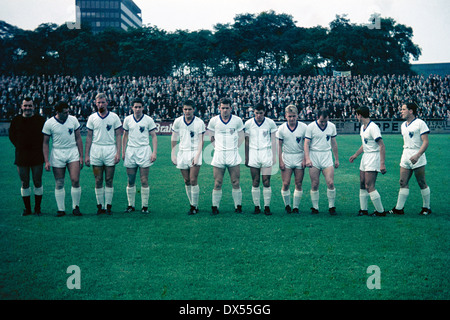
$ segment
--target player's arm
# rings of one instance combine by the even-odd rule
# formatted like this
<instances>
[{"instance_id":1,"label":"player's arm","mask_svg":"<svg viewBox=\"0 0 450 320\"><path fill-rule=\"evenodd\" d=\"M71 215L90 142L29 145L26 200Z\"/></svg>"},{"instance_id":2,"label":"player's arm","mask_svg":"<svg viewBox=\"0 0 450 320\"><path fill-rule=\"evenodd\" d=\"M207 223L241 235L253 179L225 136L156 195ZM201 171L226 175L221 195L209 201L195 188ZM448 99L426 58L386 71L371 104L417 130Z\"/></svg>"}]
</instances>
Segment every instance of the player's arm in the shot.
<instances>
[{"instance_id":1,"label":"player's arm","mask_svg":"<svg viewBox=\"0 0 450 320\"><path fill-rule=\"evenodd\" d=\"M304 152L305 166L308 167L312 167L312 163L310 159L310 140L309 138L305 138L304 143Z\"/></svg>"},{"instance_id":2,"label":"player's arm","mask_svg":"<svg viewBox=\"0 0 450 320\"><path fill-rule=\"evenodd\" d=\"M279 164L280 170L285 170L285 166L284 162L282 158L282 154L283 140L281 139L279 139L278 148L278 154Z\"/></svg>"},{"instance_id":3,"label":"player's arm","mask_svg":"<svg viewBox=\"0 0 450 320\"><path fill-rule=\"evenodd\" d=\"M331 143L332 151L334 156L335 162L334 166L337 168L339 167L339 163L338 148L336 140L336 138L334 137L331 138Z\"/></svg>"},{"instance_id":4,"label":"player's arm","mask_svg":"<svg viewBox=\"0 0 450 320\"><path fill-rule=\"evenodd\" d=\"M86 166L90 167L90 151L92 143L93 131L89 129L88 128L87 132L85 150L85 162Z\"/></svg>"},{"instance_id":5,"label":"player's arm","mask_svg":"<svg viewBox=\"0 0 450 320\"><path fill-rule=\"evenodd\" d=\"M249 158L249 136L247 135L245 135L245 165L248 166Z\"/></svg>"},{"instance_id":6,"label":"player's arm","mask_svg":"<svg viewBox=\"0 0 450 320\"><path fill-rule=\"evenodd\" d=\"M193 160L193 165L197 165L198 162L199 164L199 158L202 152L204 144L204 134L202 133L200 134L199 135L199 139L198 150L196 155Z\"/></svg>"},{"instance_id":7,"label":"player's arm","mask_svg":"<svg viewBox=\"0 0 450 320\"><path fill-rule=\"evenodd\" d=\"M380 149L380 171L383 175L384 174L386 173L385 156L385 145L383 139L379 138L377 141L378 144Z\"/></svg>"},{"instance_id":8,"label":"player's arm","mask_svg":"<svg viewBox=\"0 0 450 320\"><path fill-rule=\"evenodd\" d=\"M122 136L122 160L125 160L126 150L127 145L128 141L128 134L129 134L127 130L124 130L124 132Z\"/></svg>"},{"instance_id":9,"label":"player's arm","mask_svg":"<svg viewBox=\"0 0 450 320\"><path fill-rule=\"evenodd\" d=\"M429 145L429 140L428 133L421 135L422 145L419 150L417 154L413 155L410 159L410 160L414 165L418 160L419 158L424 154L427 149Z\"/></svg>"},{"instance_id":10,"label":"player's arm","mask_svg":"<svg viewBox=\"0 0 450 320\"><path fill-rule=\"evenodd\" d=\"M44 134L43 141L43 153L45 164L45 169L46 171L50 171L49 154L49 146L50 136Z\"/></svg>"},{"instance_id":11,"label":"player's arm","mask_svg":"<svg viewBox=\"0 0 450 320\"><path fill-rule=\"evenodd\" d=\"M79 155L80 170L83 166L83 144L81 136L80 129L76 129L78 130L75 130L75 140L79 153L80 157Z\"/></svg>"},{"instance_id":12,"label":"player's arm","mask_svg":"<svg viewBox=\"0 0 450 320\"><path fill-rule=\"evenodd\" d=\"M245 139L245 132L243 129L239 131L238 134L238 146L239 148L244 141Z\"/></svg>"},{"instance_id":13,"label":"player's arm","mask_svg":"<svg viewBox=\"0 0 450 320\"><path fill-rule=\"evenodd\" d=\"M176 165L177 163L176 155L175 153L177 144L179 139L179 135L177 132L173 131L172 130L171 141L171 159L173 164Z\"/></svg>"},{"instance_id":14,"label":"player's arm","mask_svg":"<svg viewBox=\"0 0 450 320\"><path fill-rule=\"evenodd\" d=\"M157 139L156 130L152 130L151 129L150 134L152 141L152 149L151 162L152 162L156 161L157 157Z\"/></svg>"},{"instance_id":15,"label":"player's arm","mask_svg":"<svg viewBox=\"0 0 450 320\"><path fill-rule=\"evenodd\" d=\"M350 163L354 163L353 162L359 155L363 153L363 146L361 145L359 149L349 158Z\"/></svg>"},{"instance_id":16,"label":"player's arm","mask_svg":"<svg viewBox=\"0 0 450 320\"><path fill-rule=\"evenodd\" d=\"M271 135L271 145L273 160L273 165L277 164L276 163L277 153L277 141L276 132L272 132Z\"/></svg>"},{"instance_id":17,"label":"player's arm","mask_svg":"<svg viewBox=\"0 0 450 320\"><path fill-rule=\"evenodd\" d=\"M116 129L115 130L116 143L116 147L115 164L116 164L120 162L121 151L122 137L122 127L120 127Z\"/></svg>"}]
</instances>

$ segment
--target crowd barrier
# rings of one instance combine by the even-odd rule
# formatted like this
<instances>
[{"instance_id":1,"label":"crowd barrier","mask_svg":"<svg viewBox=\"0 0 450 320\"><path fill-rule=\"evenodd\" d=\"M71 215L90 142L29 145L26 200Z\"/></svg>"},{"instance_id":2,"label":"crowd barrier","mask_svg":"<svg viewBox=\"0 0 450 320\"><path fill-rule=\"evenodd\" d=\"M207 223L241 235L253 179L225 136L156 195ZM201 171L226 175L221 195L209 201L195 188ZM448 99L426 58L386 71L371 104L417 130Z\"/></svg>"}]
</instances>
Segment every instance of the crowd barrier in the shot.
<instances>
[{"instance_id":1,"label":"crowd barrier","mask_svg":"<svg viewBox=\"0 0 450 320\"><path fill-rule=\"evenodd\" d=\"M330 120L336 125L337 133L340 134L359 134L361 125L359 122L352 120L347 121L339 120ZM424 119L430 129L431 133L440 134L450 133L450 120L440 119L430 119L432 120ZM382 134L399 134L401 129L400 128L403 121L395 120L373 120L381 129ZM171 135L173 121L161 121L156 123L156 131L157 135ZM10 121L0 122L0 136L7 136L10 124ZM87 130L86 125L86 121L80 121L81 129L81 134L85 135ZM283 122L276 121L276 125L281 125ZM312 121L304 121L305 124L308 124Z\"/></svg>"}]
</instances>

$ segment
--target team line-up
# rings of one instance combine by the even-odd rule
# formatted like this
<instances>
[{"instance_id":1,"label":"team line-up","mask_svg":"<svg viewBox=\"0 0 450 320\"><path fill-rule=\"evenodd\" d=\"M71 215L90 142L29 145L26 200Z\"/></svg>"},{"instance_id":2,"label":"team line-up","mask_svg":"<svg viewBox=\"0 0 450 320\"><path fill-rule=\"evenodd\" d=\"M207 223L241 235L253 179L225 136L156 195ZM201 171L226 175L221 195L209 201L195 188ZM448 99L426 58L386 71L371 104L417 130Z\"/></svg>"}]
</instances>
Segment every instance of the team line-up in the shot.
<instances>
[{"instance_id":1,"label":"team line-up","mask_svg":"<svg viewBox=\"0 0 450 320\"><path fill-rule=\"evenodd\" d=\"M188 214L198 213L199 193L198 176L201 165L205 134L209 135L214 151L211 163L213 167L214 187L212 193L211 215L219 214L224 176L227 170L231 181L235 212L242 213L242 191L240 185L240 165L242 160L239 151L240 144L245 143L245 165L250 168L252 183L251 192L255 213L271 214L270 205L272 194L270 182L273 166L278 159L282 180L281 193L287 213L298 213L303 192L302 185L305 168L309 168L311 183L310 195L312 204L311 214L319 214L319 180L321 172L325 179L327 187L328 210L331 215L337 215L335 204L336 192L334 184L334 169L339 167L336 125L329 121L328 111L323 109L318 112L316 120L307 125L298 120L298 109L293 105L287 106L285 112L286 122L278 127L273 120L265 116L264 104L257 104L254 108L254 116L245 122L238 116L231 114L231 101L224 97L220 101L219 115L212 117L206 127L203 120L195 116L195 104L187 99L183 104L183 115L175 119L172 127L171 160L181 172L190 206ZM89 116L86 125L88 129L84 149L77 118L69 114L69 105L61 100L55 106L55 115L47 120L35 112L32 98L24 98L21 107L22 113L12 120L8 135L15 148L15 162L21 182L21 194L25 208L22 215L41 214L41 204L43 192L42 179L43 170L53 170L55 182L55 197L58 217L65 215L65 175L67 167L71 181L72 214L82 216L79 206L81 197L80 172L83 165L93 168L97 206L97 214L112 214L113 184L115 168L122 158L128 177L126 189L128 204L125 212L135 212L136 185L137 170L140 171L142 213L149 213L149 169L157 157L157 141L155 120L143 113L144 102L136 98L132 103L132 113L121 122L117 114L108 110L108 102L105 94L99 93L95 98L97 111ZM400 162L400 186L396 206L390 211L385 210L380 195L375 187L377 173L386 173L385 160L385 147L379 127L371 121L369 108L362 106L355 111L360 124L361 147L348 159L352 163L361 154L360 168L359 215L369 215L368 204L369 197L375 208L373 216L384 216L388 213L404 215L404 206L409 194L409 180L414 173L420 188L423 202L420 214L430 215L430 190L425 178L426 154L430 130L425 122L417 117L417 103L405 103L401 108L401 115L404 121L401 126L404 146ZM34 187L34 213L31 208L30 172ZM290 186L293 175L295 189L291 198ZM263 208L261 207L260 182L262 182Z\"/></svg>"}]
</instances>

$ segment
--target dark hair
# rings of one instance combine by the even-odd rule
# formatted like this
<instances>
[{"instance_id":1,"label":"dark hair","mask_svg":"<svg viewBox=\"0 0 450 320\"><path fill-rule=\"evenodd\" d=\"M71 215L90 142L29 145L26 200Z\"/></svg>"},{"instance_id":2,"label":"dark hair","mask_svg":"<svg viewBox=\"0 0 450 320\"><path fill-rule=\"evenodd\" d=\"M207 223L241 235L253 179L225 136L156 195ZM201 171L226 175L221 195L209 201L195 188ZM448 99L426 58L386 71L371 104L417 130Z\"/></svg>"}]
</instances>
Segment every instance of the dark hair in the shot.
<instances>
[{"instance_id":1,"label":"dark hair","mask_svg":"<svg viewBox=\"0 0 450 320\"><path fill-rule=\"evenodd\" d=\"M144 105L144 103L142 99L140 98L134 98L132 101L132 105L135 105L133 104L138 103Z\"/></svg>"},{"instance_id":2,"label":"dark hair","mask_svg":"<svg viewBox=\"0 0 450 320\"><path fill-rule=\"evenodd\" d=\"M193 101L189 99L188 99L183 102L183 106L189 106L193 108L194 109L195 109L195 105L194 101Z\"/></svg>"},{"instance_id":3,"label":"dark hair","mask_svg":"<svg viewBox=\"0 0 450 320\"><path fill-rule=\"evenodd\" d=\"M407 109L412 110L414 115L416 116L417 114L418 105L414 102L411 102L406 104Z\"/></svg>"},{"instance_id":4,"label":"dark hair","mask_svg":"<svg viewBox=\"0 0 450 320\"><path fill-rule=\"evenodd\" d=\"M320 109L317 115L317 119L318 119L322 116L324 118L325 118L329 117L329 113L328 109L324 108Z\"/></svg>"},{"instance_id":5,"label":"dark hair","mask_svg":"<svg viewBox=\"0 0 450 320\"><path fill-rule=\"evenodd\" d=\"M221 98L219 102L221 103L219 104L230 105L231 105L231 100L229 98L223 97L225 98Z\"/></svg>"},{"instance_id":6,"label":"dark hair","mask_svg":"<svg viewBox=\"0 0 450 320\"><path fill-rule=\"evenodd\" d=\"M60 100L62 101L59 101L55 104L54 108L57 113L59 113L63 111L63 109L65 109L69 108L69 106L67 102L63 100Z\"/></svg>"},{"instance_id":7,"label":"dark hair","mask_svg":"<svg viewBox=\"0 0 450 320\"><path fill-rule=\"evenodd\" d=\"M257 103L254 108L254 110L263 111L265 111L265 106L261 103Z\"/></svg>"},{"instance_id":8,"label":"dark hair","mask_svg":"<svg viewBox=\"0 0 450 320\"><path fill-rule=\"evenodd\" d=\"M356 109L356 113L360 115L364 118L369 118L370 114L370 112L369 108L365 106L362 106Z\"/></svg>"},{"instance_id":9,"label":"dark hair","mask_svg":"<svg viewBox=\"0 0 450 320\"><path fill-rule=\"evenodd\" d=\"M25 101L29 102L29 101L33 102L33 99L31 97L27 96L26 95L23 99L23 101Z\"/></svg>"}]
</instances>

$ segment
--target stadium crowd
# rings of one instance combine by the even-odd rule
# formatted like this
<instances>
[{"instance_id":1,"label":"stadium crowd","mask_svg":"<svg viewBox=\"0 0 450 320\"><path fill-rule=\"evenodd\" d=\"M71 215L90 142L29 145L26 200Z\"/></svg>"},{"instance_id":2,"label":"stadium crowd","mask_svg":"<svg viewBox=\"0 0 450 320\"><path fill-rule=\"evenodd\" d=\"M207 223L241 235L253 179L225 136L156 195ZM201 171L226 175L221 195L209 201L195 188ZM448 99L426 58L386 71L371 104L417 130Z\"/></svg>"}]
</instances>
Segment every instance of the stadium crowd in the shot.
<instances>
[{"instance_id":1,"label":"stadium crowd","mask_svg":"<svg viewBox=\"0 0 450 320\"><path fill-rule=\"evenodd\" d=\"M26 96L32 97L43 116L50 117L53 113L53 106L57 101L62 99L68 102L72 109L71 113L81 120L85 120L95 110L94 97L99 92L105 92L109 99L109 107L122 119L131 112L130 105L134 98L139 97L144 100L146 107L145 112L157 121L173 119L182 115L181 102L188 98L196 103L199 117L206 121L218 113L219 98L227 95L233 102L233 113L244 119L254 116L252 107L258 102L263 101L268 108L267 116L275 120L284 120L284 110L286 106L293 103L299 108L299 120L311 120L320 108L325 107L330 110L331 118L338 119L356 119L355 109L363 104L371 109L373 119L400 118L399 107L401 103L411 99L417 101L420 107L418 114L420 118L448 119L450 114L450 76L443 77L432 75L428 77L400 75L335 77L327 76L282 76L278 75L222 77L190 76L180 77L144 77L122 76L118 77L86 76L81 79L69 76L4 76L0 77L0 119L9 120L19 113L21 100Z\"/></svg>"}]
</instances>

